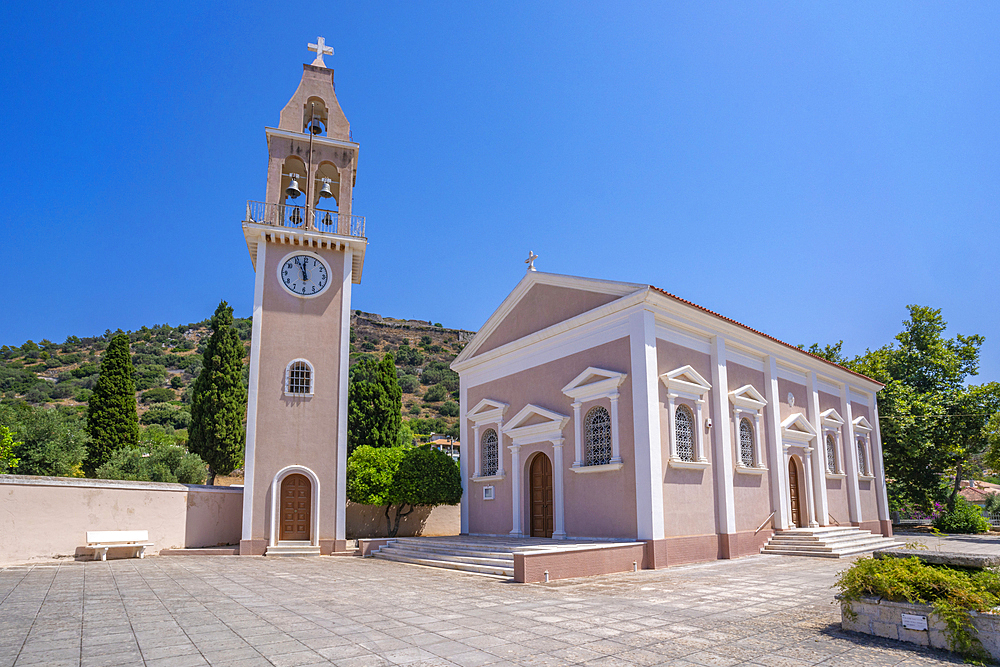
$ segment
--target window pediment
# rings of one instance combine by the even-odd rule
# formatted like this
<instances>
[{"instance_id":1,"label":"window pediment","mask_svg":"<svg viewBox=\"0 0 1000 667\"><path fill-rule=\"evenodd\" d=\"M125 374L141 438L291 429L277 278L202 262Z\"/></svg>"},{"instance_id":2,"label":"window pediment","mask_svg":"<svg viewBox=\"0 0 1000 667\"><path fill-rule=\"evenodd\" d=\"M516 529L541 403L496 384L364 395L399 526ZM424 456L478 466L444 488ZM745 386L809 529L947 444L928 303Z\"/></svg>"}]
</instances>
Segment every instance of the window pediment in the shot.
<instances>
[{"instance_id":1,"label":"window pediment","mask_svg":"<svg viewBox=\"0 0 1000 667\"><path fill-rule=\"evenodd\" d=\"M592 367L588 367L561 390L564 394L576 400L581 401L591 400L617 394L617 390L626 378L626 374Z\"/></svg>"},{"instance_id":2,"label":"window pediment","mask_svg":"<svg viewBox=\"0 0 1000 667\"><path fill-rule=\"evenodd\" d=\"M503 433L515 441L514 444L521 444L517 441L527 442L538 441L561 436L562 430L568 421L569 417L528 403L506 424L501 429Z\"/></svg>"},{"instance_id":3,"label":"window pediment","mask_svg":"<svg viewBox=\"0 0 1000 667\"><path fill-rule=\"evenodd\" d=\"M467 418L476 424L491 423L499 423L508 408L508 404L490 399L483 399L468 413Z\"/></svg>"},{"instance_id":4,"label":"window pediment","mask_svg":"<svg viewBox=\"0 0 1000 667\"><path fill-rule=\"evenodd\" d=\"M806 441L816 437L817 433L815 429L802 413L796 413L783 420L781 424L783 436L791 440Z\"/></svg>"},{"instance_id":5,"label":"window pediment","mask_svg":"<svg viewBox=\"0 0 1000 667\"><path fill-rule=\"evenodd\" d=\"M859 416L852 421L853 426L855 430L860 432L869 433L874 430L870 422L863 416Z\"/></svg>"},{"instance_id":6,"label":"window pediment","mask_svg":"<svg viewBox=\"0 0 1000 667\"><path fill-rule=\"evenodd\" d=\"M690 365L686 365L658 376L669 391L676 394L697 397L701 397L711 389L711 384Z\"/></svg>"},{"instance_id":7,"label":"window pediment","mask_svg":"<svg viewBox=\"0 0 1000 667\"><path fill-rule=\"evenodd\" d=\"M734 390L729 393L729 397L733 405L754 411L760 411L767 405L767 401L753 386L748 384Z\"/></svg>"},{"instance_id":8,"label":"window pediment","mask_svg":"<svg viewBox=\"0 0 1000 667\"><path fill-rule=\"evenodd\" d=\"M823 426L834 427L839 427L843 425L845 421L836 410L831 408L821 413L821 421Z\"/></svg>"}]
</instances>

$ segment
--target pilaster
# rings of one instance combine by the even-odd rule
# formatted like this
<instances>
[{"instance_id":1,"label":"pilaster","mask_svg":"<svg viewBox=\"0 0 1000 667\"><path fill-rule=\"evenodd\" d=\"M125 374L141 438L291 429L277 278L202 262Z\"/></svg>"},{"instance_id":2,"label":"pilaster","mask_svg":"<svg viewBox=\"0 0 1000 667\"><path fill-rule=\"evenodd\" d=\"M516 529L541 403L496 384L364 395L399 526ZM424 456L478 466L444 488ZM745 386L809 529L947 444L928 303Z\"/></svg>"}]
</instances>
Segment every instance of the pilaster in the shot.
<instances>
[{"instance_id":1,"label":"pilaster","mask_svg":"<svg viewBox=\"0 0 1000 667\"><path fill-rule=\"evenodd\" d=\"M785 455L779 408L779 399L777 365L776 359L771 355L764 358L765 370L765 397L767 404L765 408L767 425L767 442L770 460L773 462L770 470L770 484L774 517L774 525L779 529L787 529L790 525L790 508L788 504L788 462Z\"/></svg>"},{"instance_id":2,"label":"pilaster","mask_svg":"<svg viewBox=\"0 0 1000 667\"><path fill-rule=\"evenodd\" d=\"M664 538L663 482L659 410L657 353L654 315L650 311L642 310L631 315L629 319L631 374L633 401L634 440L636 475L637 538L641 540L655 540Z\"/></svg>"},{"instance_id":3,"label":"pilaster","mask_svg":"<svg viewBox=\"0 0 1000 667\"><path fill-rule=\"evenodd\" d=\"M730 421L728 415L728 376L726 362L725 338L721 336L714 336L711 341L712 383L716 391L712 405L715 424L713 430L715 487L716 491L716 505L718 509L718 533L723 534L732 534L736 532L733 481L734 463ZM699 405L699 422L697 426L700 438L705 426Z\"/></svg>"}]
</instances>

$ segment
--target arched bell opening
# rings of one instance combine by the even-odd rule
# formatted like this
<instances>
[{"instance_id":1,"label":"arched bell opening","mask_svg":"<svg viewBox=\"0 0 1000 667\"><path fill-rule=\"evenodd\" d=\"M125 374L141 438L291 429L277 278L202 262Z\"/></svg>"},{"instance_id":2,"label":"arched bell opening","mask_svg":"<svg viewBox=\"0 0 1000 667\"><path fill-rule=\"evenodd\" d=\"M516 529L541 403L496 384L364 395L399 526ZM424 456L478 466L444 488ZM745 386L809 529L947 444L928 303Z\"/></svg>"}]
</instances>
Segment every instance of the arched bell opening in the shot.
<instances>
[{"instance_id":1,"label":"arched bell opening","mask_svg":"<svg viewBox=\"0 0 1000 667\"><path fill-rule=\"evenodd\" d=\"M337 212L339 208L340 184L340 176L338 168L332 163L324 160L317 168L314 177L312 204L317 210Z\"/></svg>"},{"instance_id":2,"label":"arched bell opening","mask_svg":"<svg viewBox=\"0 0 1000 667\"><path fill-rule=\"evenodd\" d=\"M327 105L321 98L314 96L307 99L303 107L303 132L317 136L327 136L328 115L329 116Z\"/></svg>"},{"instance_id":3,"label":"arched bell opening","mask_svg":"<svg viewBox=\"0 0 1000 667\"><path fill-rule=\"evenodd\" d=\"M288 156L282 164L282 175L279 195L282 206L282 221L283 226L299 227L305 223L307 212L305 208L307 204L305 193L307 178L306 166L303 160L296 156Z\"/></svg>"}]
</instances>

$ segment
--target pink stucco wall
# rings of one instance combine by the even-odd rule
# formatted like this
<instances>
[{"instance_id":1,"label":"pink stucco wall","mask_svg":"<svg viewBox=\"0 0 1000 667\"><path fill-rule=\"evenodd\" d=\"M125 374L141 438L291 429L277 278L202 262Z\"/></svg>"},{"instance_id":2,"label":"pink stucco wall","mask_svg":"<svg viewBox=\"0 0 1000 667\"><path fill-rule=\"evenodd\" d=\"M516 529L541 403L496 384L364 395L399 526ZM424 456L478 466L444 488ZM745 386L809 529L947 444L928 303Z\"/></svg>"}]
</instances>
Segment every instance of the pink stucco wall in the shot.
<instances>
[{"instance_id":1,"label":"pink stucco wall","mask_svg":"<svg viewBox=\"0 0 1000 667\"><path fill-rule=\"evenodd\" d=\"M483 397L509 404L505 419L509 420L528 403L571 417L563 431L563 462L565 529L569 537L635 538L636 534L635 475L631 376L627 377L619 389L619 423L620 451L625 464L621 470L586 474L573 473L570 469L574 461L575 436L572 401L560 390L589 366L628 374L630 370L630 351L627 337L468 389L468 406L475 406ZM553 463L553 446L547 442L522 446L520 454L521 470L512 471L510 439L503 435L501 451L506 479L489 483L495 487L495 500L483 500L482 483L472 481L476 463L470 460L468 470L469 531L473 534L500 535L509 533L512 528L511 480L514 473L521 476L522 502L522 531L530 532L529 465L535 453L545 453ZM611 410L609 399L584 403L583 414L596 404ZM471 445L466 451L472 456L474 449ZM496 424L482 426L482 432Z\"/></svg>"},{"instance_id":2,"label":"pink stucco wall","mask_svg":"<svg viewBox=\"0 0 1000 667\"><path fill-rule=\"evenodd\" d=\"M0 564L79 555L89 556L91 552L82 548L86 545L86 531L107 530L147 530L154 545L147 553L157 554L161 549L235 544L239 542L242 504L242 487L214 487L171 484L3 475L0 479Z\"/></svg>"},{"instance_id":3,"label":"pink stucco wall","mask_svg":"<svg viewBox=\"0 0 1000 667\"><path fill-rule=\"evenodd\" d=\"M809 418L809 402L806 386L782 378L778 378L778 388L779 414L782 421L791 415L797 413L801 413ZM793 394L795 402L794 406L790 405L788 401L788 393Z\"/></svg>"},{"instance_id":4,"label":"pink stucco wall","mask_svg":"<svg viewBox=\"0 0 1000 667\"><path fill-rule=\"evenodd\" d=\"M733 472L734 505L737 532L755 531L772 511L770 492L770 478L768 474L752 474ZM761 394L765 396L765 374L761 371L757 371L733 362L727 362L727 370L728 392L749 384ZM773 464L770 458L767 443L770 437L769 421L764 413L760 418L759 448L765 465L769 470ZM734 460L739 457L739 434L736 423L729 419L730 437L733 444ZM727 416L731 415L732 404L729 404Z\"/></svg>"},{"instance_id":5,"label":"pink stucco wall","mask_svg":"<svg viewBox=\"0 0 1000 667\"><path fill-rule=\"evenodd\" d=\"M617 299L617 296L548 285L536 284L524 296L492 334L487 338L477 352L478 355L588 311Z\"/></svg>"}]
</instances>

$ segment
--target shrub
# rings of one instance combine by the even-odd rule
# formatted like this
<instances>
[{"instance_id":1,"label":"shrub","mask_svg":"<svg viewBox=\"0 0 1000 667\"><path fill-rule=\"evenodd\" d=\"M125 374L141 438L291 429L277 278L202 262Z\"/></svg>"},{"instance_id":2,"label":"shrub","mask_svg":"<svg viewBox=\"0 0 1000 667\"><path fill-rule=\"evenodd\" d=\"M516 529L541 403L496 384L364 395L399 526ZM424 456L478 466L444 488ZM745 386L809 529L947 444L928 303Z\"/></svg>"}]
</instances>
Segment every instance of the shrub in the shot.
<instances>
[{"instance_id":1,"label":"shrub","mask_svg":"<svg viewBox=\"0 0 1000 667\"><path fill-rule=\"evenodd\" d=\"M173 375L170 380L170 386L175 389L179 389L184 387L185 383L183 377L180 375Z\"/></svg>"},{"instance_id":2,"label":"shrub","mask_svg":"<svg viewBox=\"0 0 1000 667\"><path fill-rule=\"evenodd\" d=\"M94 363L88 363L70 371L74 378L83 378L98 374L99 370L99 366Z\"/></svg>"},{"instance_id":3,"label":"shrub","mask_svg":"<svg viewBox=\"0 0 1000 667\"><path fill-rule=\"evenodd\" d=\"M427 390L423 397L425 402L439 402L444 400L448 396L448 392L444 385L438 384Z\"/></svg>"},{"instance_id":4,"label":"shrub","mask_svg":"<svg viewBox=\"0 0 1000 667\"><path fill-rule=\"evenodd\" d=\"M176 443L175 438L157 426L151 426L143 432L138 447L120 449L114 452L106 463L96 470L96 478L138 481L149 481L194 484L200 484L205 481L207 472L206 465L196 454L190 453Z\"/></svg>"},{"instance_id":5,"label":"shrub","mask_svg":"<svg viewBox=\"0 0 1000 667\"><path fill-rule=\"evenodd\" d=\"M141 394L142 401L145 403L163 403L171 401L175 399L175 393L170 389L160 387L156 388L150 389Z\"/></svg>"},{"instance_id":6,"label":"shrub","mask_svg":"<svg viewBox=\"0 0 1000 667\"><path fill-rule=\"evenodd\" d=\"M458 374L450 369L447 362L438 361L430 363L421 375L421 382L426 385L444 384L448 391L456 391L459 387L460 378Z\"/></svg>"},{"instance_id":7,"label":"shrub","mask_svg":"<svg viewBox=\"0 0 1000 667\"><path fill-rule=\"evenodd\" d=\"M419 345L422 347L424 347L432 344L433 342L432 338L428 334L421 337Z\"/></svg>"},{"instance_id":8,"label":"shrub","mask_svg":"<svg viewBox=\"0 0 1000 667\"><path fill-rule=\"evenodd\" d=\"M422 412L422 408L414 403L409 409L409 414L414 415L418 415Z\"/></svg>"},{"instance_id":9,"label":"shrub","mask_svg":"<svg viewBox=\"0 0 1000 667\"><path fill-rule=\"evenodd\" d=\"M87 403L90 399L93 394L92 390L88 388L80 388L76 390L73 399L81 403Z\"/></svg>"},{"instance_id":10,"label":"shrub","mask_svg":"<svg viewBox=\"0 0 1000 667\"><path fill-rule=\"evenodd\" d=\"M191 422L191 414L187 409L175 407L167 403L158 403L153 405L140 417L140 422L144 425L154 425L169 426L175 429L179 429L188 428Z\"/></svg>"},{"instance_id":11,"label":"shrub","mask_svg":"<svg viewBox=\"0 0 1000 667\"><path fill-rule=\"evenodd\" d=\"M415 393L420 386L420 379L414 375L405 374L399 378L399 384L400 388L403 393Z\"/></svg>"},{"instance_id":12,"label":"shrub","mask_svg":"<svg viewBox=\"0 0 1000 667\"><path fill-rule=\"evenodd\" d=\"M139 366L135 367L135 386L136 390L140 391L161 385L165 381L167 373L164 367L160 365L148 364L144 364Z\"/></svg>"},{"instance_id":13,"label":"shrub","mask_svg":"<svg viewBox=\"0 0 1000 667\"><path fill-rule=\"evenodd\" d=\"M990 527L988 521L983 517L981 508L969 502L962 497L957 496L954 511L942 513L933 522L934 527L939 531L947 533L974 534L988 532Z\"/></svg>"},{"instance_id":14,"label":"shrub","mask_svg":"<svg viewBox=\"0 0 1000 667\"><path fill-rule=\"evenodd\" d=\"M453 401L446 401L439 409L440 414L447 417L454 417L458 416L460 409L459 404Z\"/></svg>"},{"instance_id":15,"label":"shrub","mask_svg":"<svg viewBox=\"0 0 1000 667\"><path fill-rule=\"evenodd\" d=\"M83 476L80 469L86 450L87 436L81 418L77 413L59 409L36 408L23 404L0 407L0 424L7 426L18 443L14 448L14 455L20 459L17 474L72 477Z\"/></svg>"}]
</instances>

